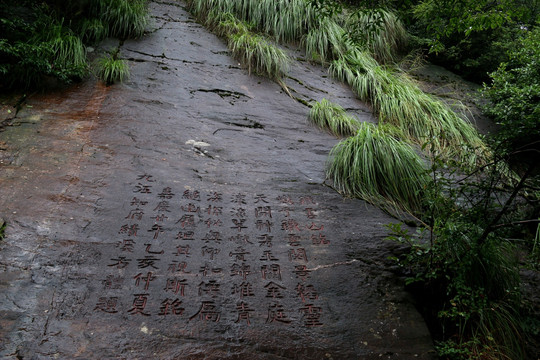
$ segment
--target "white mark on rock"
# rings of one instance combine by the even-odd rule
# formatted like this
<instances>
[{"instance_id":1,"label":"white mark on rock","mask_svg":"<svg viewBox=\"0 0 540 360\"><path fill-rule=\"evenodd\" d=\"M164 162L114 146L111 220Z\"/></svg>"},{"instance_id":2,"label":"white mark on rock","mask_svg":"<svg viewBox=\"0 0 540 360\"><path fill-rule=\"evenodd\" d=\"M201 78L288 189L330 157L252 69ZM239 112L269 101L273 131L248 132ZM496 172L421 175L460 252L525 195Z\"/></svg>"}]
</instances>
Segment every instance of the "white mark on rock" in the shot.
<instances>
[{"instance_id":1,"label":"white mark on rock","mask_svg":"<svg viewBox=\"0 0 540 360\"><path fill-rule=\"evenodd\" d=\"M353 260L341 262L333 263L334 264L319 265L313 268L306 270L315 271L320 269L331 268L337 266L345 265L349 265L353 263L360 261L356 259L353 259Z\"/></svg>"},{"instance_id":2,"label":"white mark on rock","mask_svg":"<svg viewBox=\"0 0 540 360\"><path fill-rule=\"evenodd\" d=\"M211 145L205 142L199 141L198 141L191 139L185 142L186 145L192 145L194 147L207 147Z\"/></svg>"}]
</instances>

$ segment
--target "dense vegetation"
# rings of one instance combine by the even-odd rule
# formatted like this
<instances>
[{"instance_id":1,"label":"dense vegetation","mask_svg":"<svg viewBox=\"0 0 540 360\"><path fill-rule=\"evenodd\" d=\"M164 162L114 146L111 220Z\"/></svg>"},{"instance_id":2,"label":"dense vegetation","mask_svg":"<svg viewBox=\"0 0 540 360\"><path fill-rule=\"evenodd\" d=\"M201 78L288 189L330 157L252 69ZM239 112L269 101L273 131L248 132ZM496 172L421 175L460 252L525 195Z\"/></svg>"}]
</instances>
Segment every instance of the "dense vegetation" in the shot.
<instances>
[{"instance_id":1,"label":"dense vegetation","mask_svg":"<svg viewBox=\"0 0 540 360\"><path fill-rule=\"evenodd\" d=\"M360 99L371 104L380 124L362 124L339 106L324 99L311 105L310 121L344 139L331 151L326 172L335 189L347 196L363 198L417 227L416 234L401 225L390 225L391 239L406 244L411 251L395 259L403 266L409 288L423 300L420 304L437 340L439 355L445 359L522 359L538 357L540 322L522 294L520 268L538 269L540 256L540 171L537 160L540 147L540 32L537 25L540 8L537 0L411 0L347 1L317 0L187 0L190 10L215 33L225 38L234 56L250 71L269 77L282 85L291 60L279 43L295 43L303 48L308 59L328 67L330 75L350 85ZM66 82L84 77L89 69L84 46L109 36L141 36L148 21L143 0L21 1L16 4L0 0L0 69L4 87L32 87L50 77ZM485 113L498 123L500 130L486 139L479 135L459 109L421 91L413 79L402 68L408 51L424 51L428 58L453 69L470 78L486 81L482 94L486 102ZM115 51L100 60L99 74L109 83L125 78L130 73Z\"/></svg>"},{"instance_id":2,"label":"dense vegetation","mask_svg":"<svg viewBox=\"0 0 540 360\"><path fill-rule=\"evenodd\" d=\"M64 1L54 0L42 1L22 0L18 2L4 0L0 2L0 72L2 76L1 88L9 88L20 87L24 88L37 87L51 79L66 83L84 78L91 69L87 58L86 45L92 44L109 36L122 38L141 36L148 22L148 18L145 0L86 0L82 1L72 0ZM100 62L100 73L107 75L106 81L122 80L126 74L125 65L117 58L117 53L113 54L115 62Z\"/></svg>"}]
</instances>

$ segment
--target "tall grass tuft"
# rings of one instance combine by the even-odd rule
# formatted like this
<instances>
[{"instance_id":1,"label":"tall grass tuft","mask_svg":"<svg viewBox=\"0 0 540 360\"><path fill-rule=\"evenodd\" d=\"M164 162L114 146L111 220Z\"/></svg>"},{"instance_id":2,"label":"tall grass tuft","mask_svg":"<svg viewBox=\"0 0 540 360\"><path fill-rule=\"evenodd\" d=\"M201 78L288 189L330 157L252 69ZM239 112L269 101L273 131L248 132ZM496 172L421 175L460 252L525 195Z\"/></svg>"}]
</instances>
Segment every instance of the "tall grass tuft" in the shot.
<instances>
[{"instance_id":1,"label":"tall grass tuft","mask_svg":"<svg viewBox=\"0 0 540 360\"><path fill-rule=\"evenodd\" d=\"M239 0L188 0L187 2L193 13L201 19L204 19L211 10L215 10L219 12L229 12L239 19L250 23L261 32L271 35L277 42L281 41L294 42L301 38L314 25L316 18L314 9L309 3L304 0Z\"/></svg>"},{"instance_id":2,"label":"tall grass tuft","mask_svg":"<svg viewBox=\"0 0 540 360\"><path fill-rule=\"evenodd\" d=\"M261 35L256 34L251 31L252 26L238 19L231 12L221 12L214 9L209 11L206 20L207 26L218 35L227 37L228 46L231 50L234 56L247 67L249 72L255 72L275 80L282 78L287 72L291 60L287 54L280 48Z\"/></svg>"},{"instance_id":3,"label":"tall grass tuft","mask_svg":"<svg viewBox=\"0 0 540 360\"><path fill-rule=\"evenodd\" d=\"M97 60L97 73L98 77L108 85L110 85L116 82L122 82L128 78L130 74L129 70L129 66L126 61L121 59L117 59L115 55L108 54Z\"/></svg>"},{"instance_id":4,"label":"tall grass tuft","mask_svg":"<svg viewBox=\"0 0 540 360\"><path fill-rule=\"evenodd\" d=\"M429 181L425 166L422 160L411 146L399 140L387 126L378 127L369 123L362 123L356 135L348 138L337 144L331 151L327 167L327 176L333 183L334 188L344 195L363 199L391 213L401 210L413 213L420 211L422 203L422 193Z\"/></svg>"},{"instance_id":5,"label":"tall grass tuft","mask_svg":"<svg viewBox=\"0 0 540 360\"><path fill-rule=\"evenodd\" d=\"M340 106L323 98L320 102L316 102L312 107L309 114L309 119L314 123L321 128L329 130L332 133L337 136L347 136L354 135L360 127L360 121L353 117L347 114L345 110Z\"/></svg>"},{"instance_id":6,"label":"tall grass tuft","mask_svg":"<svg viewBox=\"0 0 540 360\"><path fill-rule=\"evenodd\" d=\"M133 37L137 38L143 35L146 27L149 22L149 18L146 0L95 0L93 7L94 13L106 24L108 24L108 35L122 38Z\"/></svg>"},{"instance_id":7,"label":"tall grass tuft","mask_svg":"<svg viewBox=\"0 0 540 360\"><path fill-rule=\"evenodd\" d=\"M345 55L347 48L347 44L345 43L346 35L346 31L331 17L325 17L318 20L318 24L303 37L302 42L307 56L316 61L323 63L333 60Z\"/></svg>"},{"instance_id":8,"label":"tall grass tuft","mask_svg":"<svg viewBox=\"0 0 540 360\"><path fill-rule=\"evenodd\" d=\"M469 166L473 166L485 162L486 146L473 126L444 103L425 93L408 77L404 73L382 66L366 51L353 51L332 63L329 71L335 77L349 84L361 100L370 102L377 113L381 122L391 124L401 129L412 140L422 145L427 144L428 149L444 157L459 159Z\"/></svg>"},{"instance_id":9,"label":"tall grass tuft","mask_svg":"<svg viewBox=\"0 0 540 360\"><path fill-rule=\"evenodd\" d=\"M277 79L281 78L287 73L290 60L288 56L284 51L268 41L262 36L248 32L229 35L228 40L229 47L235 56L247 67L249 72L253 70L258 73L266 76L272 79Z\"/></svg>"},{"instance_id":10,"label":"tall grass tuft","mask_svg":"<svg viewBox=\"0 0 540 360\"><path fill-rule=\"evenodd\" d=\"M94 43L102 40L108 36L108 29L100 19L94 18L92 19L83 19L80 24L78 32L82 40L86 43Z\"/></svg>"}]
</instances>

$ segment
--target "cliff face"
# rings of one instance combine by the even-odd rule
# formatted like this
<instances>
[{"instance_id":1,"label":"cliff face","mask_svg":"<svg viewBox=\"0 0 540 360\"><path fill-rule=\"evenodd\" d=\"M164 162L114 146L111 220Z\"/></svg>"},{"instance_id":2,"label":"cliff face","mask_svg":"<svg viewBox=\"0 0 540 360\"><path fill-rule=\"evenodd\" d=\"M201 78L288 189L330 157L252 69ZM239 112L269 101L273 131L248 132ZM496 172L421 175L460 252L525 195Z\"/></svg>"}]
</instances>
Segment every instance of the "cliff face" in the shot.
<instances>
[{"instance_id":1,"label":"cliff face","mask_svg":"<svg viewBox=\"0 0 540 360\"><path fill-rule=\"evenodd\" d=\"M324 183L324 166L330 149L338 140L308 124L306 102L330 99L365 121L375 121L366 105L359 102L347 87L328 78L324 69L309 64L293 49L287 49L297 58L285 83L290 97L278 83L246 73L230 56L224 43L197 24L178 3L151 3L156 29L141 39L120 44L109 41L96 50L120 45L120 56L129 61L132 75L125 84L107 87L91 80L51 94L30 96L5 132L0 133L0 144L7 144L0 152L0 208L8 225L1 247L1 357L14 358L307 359L426 359L432 357L432 344L427 328L393 271L395 265L387 257L400 249L385 240L384 224L396 221L363 201L344 199Z\"/></svg>"}]
</instances>

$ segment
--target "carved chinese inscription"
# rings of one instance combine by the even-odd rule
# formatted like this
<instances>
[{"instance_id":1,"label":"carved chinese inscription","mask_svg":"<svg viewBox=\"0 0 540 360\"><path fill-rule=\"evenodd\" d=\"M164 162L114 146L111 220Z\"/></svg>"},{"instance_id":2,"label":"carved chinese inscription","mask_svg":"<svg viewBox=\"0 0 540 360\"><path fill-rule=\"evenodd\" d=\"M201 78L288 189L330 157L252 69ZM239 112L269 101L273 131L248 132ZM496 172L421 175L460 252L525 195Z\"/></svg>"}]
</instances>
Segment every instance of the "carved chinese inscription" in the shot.
<instances>
[{"instance_id":1,"label":"carved chinese inscription","mask_svg":"<svg viewBox=\"0 0 540 360\"><path fill-rule=\"evenodd\" d=\"M284 326L293 324L310 328L324 325L324 311L313 277L313 250L330 245L331 241L325 232L325 225L319 217L320 212L319 203L311 196L299 196L283 195L273 198L262 192L249 193L177 189L160 183L150 173L136 176L131 186L133 196L125 201L125 212L118 220L116 231L118 238L114 239L115 249L104 264L108 270L93 308L95 312L113 316L121 314L130 318L145 317L175 318L187 324L228 322L246 326L263 323Z\"/></svg>"}]
</instances>

